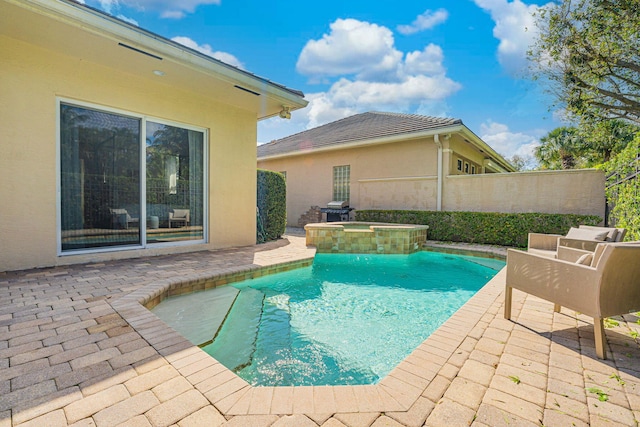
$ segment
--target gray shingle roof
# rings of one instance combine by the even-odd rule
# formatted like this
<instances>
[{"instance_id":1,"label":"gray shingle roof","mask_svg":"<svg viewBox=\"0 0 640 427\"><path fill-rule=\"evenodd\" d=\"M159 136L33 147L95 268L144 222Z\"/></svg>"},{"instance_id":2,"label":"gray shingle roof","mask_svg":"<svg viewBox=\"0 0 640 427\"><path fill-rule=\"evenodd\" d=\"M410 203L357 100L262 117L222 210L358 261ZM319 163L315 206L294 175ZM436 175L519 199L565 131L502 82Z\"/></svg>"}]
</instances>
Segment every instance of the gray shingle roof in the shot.
<instances>
[{"instance_id":1,"label":"gray shingle roof","mask_svg":"<svg viewBox=\"0 0 640 427\"><path fill-rule=\"evenodd\" d=\"M317 149L349 142L362 141L389 136L415 133L450 126L463 124L460 119L445 118L408 114L377 112L367 112L345 118L296 134L258 146L257 153L257 158L300 151Z\"/></svg>"}]
</instances>

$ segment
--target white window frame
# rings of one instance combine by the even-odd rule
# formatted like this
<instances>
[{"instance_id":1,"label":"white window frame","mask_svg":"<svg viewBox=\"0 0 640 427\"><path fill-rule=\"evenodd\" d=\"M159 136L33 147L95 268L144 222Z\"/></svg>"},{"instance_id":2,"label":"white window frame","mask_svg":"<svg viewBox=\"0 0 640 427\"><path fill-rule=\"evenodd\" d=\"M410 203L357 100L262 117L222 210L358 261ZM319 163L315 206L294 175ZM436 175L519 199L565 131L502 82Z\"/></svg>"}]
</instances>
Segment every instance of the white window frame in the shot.
<instances>
[{"instance_id":1,"label":"white window frame","mask_svg":"<svg viewBox=\"0 0 640 427\"><path fill-rule=\"evenodd\" d=\"M209 131L205 128L136 113L130 111L63 97L56 97L56 228L57 256L70 256L91 253L98 253L155 248L195 245L209 242L209 227L208 223L209 211ZM140 145L140 218L141 244L78 249L62 251L61 178L61 127L60 118L61 104L90 109L102 112L116 114L141 120ZM147 243L147 237L146 226L141 226L147 222L146 209L146 128L147 121L203 133L203 238L196 240L186 240L171 242Z\"/></svg>"}]
</instances>

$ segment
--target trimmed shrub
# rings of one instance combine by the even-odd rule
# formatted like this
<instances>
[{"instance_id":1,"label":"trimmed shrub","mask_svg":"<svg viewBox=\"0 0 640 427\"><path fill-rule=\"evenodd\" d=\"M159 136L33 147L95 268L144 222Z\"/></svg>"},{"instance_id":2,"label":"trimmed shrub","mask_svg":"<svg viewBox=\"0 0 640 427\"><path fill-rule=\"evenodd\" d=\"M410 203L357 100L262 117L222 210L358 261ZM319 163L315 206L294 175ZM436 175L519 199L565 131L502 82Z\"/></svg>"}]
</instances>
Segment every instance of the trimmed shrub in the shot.
<instances>
[{"instance_id":1,"label":"trimmed shrub","mask_svg":"<svg viewBox=\"0 0 640 427\"><path fill-rule=\"evenodd\" d=\"M258 169L257 174L257 243L262 243L269 240L275 240L279 238L284 234L286 227L286 183L283 175L277 172Z\"/></svg>"},{"instance_id":2,"label":"trimmed shrub","mask_svg":"<svg viewBox=\"0 0 640 427\"><path fill-rule=\"evenodd\" d=\"M527 247L528 232L565 235L571 227L576 227L581 224L590 225L596 225L602 222L602 218L590 215L527 213L459 212L433 211L361 210L357 210L356 215L356 221L416 224L429 225L428 236L429 240L488 244L517 247Z\"/></svg>"}]
</instances>

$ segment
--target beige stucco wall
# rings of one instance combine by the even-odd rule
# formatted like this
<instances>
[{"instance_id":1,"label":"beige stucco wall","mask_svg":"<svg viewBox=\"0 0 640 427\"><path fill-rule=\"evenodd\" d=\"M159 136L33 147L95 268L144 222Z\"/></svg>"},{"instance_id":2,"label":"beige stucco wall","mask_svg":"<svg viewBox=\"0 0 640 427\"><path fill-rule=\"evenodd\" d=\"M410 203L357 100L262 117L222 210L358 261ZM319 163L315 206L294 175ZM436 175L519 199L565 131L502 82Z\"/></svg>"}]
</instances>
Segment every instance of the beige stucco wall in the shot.
<instances>
[{"instance_id":1,"label":"beige stucco wall","mask_svg":"<svg viewBox=\"0 0 640 427\"><path fill-rule=\"evenodd\" d=\"M256 114L238 109L194 93L182 91L161 83L163 78L151 75L148 79L125 74L75 58L69 57L12 39L0 35L0 146L3 152L0 156L2 213L0 217L0 271L98 260L255 244L255 200L256 188L255 165ZM56 238L56 97L81 101L209 129L209 244L155 249L121 251L87 255L58 256Z\"/></svg>"},{"instance_id":2,"label":"beige stucco wall","mask_svg":"<svg viewBox=\"0 0 640 427\"><path fill-rule=\"evenodd\" d=\"M431 138L410 141L406 141L301 155L286 158L258 161L258 167L279 172L286 172L287 180L287 223L296 226L299 218L313 206L325 207L332 198L333 186L333 166L350 165L351 193L350 206L357 209L370 208L393 208L410 203L417 206L435 206L435 179L437 172L437 149ZM419 190L433 195L433 200L416 199ZM408 179L397 180L397 176ZM384 203L384 207L379 204Z\"/></svg>"},{"instance_id":3,"label":"beige stucco wall","mask_svg":"<svg viewBox=\"0 0 640 427\"><path fill-rule=\"evenodd\" d=\"M358 198L357 209L427 210L435 210L437 205L437 176L428 176L426 177L405 177L361 180L357 183L360 197Z\"/></svg>"},{"instance_id":4,"label":"beige stucco wall","mask_svg":"<svg viewBox=\"0 0 640 427\"><path fill-rule=\"evenodd\" d=\"M453 211L512 212L531 212L585 214L604 216L605 208L605 179L604 172L593 169L585 170L557 171L541 171L465 176L446 176L442 210Z\"/></svg>"}]
</instances>

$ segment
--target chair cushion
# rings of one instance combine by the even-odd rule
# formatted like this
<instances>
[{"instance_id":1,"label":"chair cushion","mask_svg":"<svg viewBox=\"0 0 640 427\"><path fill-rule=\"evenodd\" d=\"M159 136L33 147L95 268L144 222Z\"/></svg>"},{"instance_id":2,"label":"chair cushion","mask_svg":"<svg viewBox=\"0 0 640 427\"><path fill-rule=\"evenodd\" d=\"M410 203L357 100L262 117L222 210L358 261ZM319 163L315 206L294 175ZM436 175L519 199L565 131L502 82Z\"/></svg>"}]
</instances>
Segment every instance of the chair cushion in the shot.
<instances>
[{"instance_id":1,"label":"chair cushion","mask_svg":"<svg viewBox=\"0 0 640 427\"><path fill-rule=\"evenodd\" d=\"M617 238L619 230L616 228L602 227L594 226L580 225L579 228L582 229L594 230L603 231L608 231L608 233L605 239L603 240L613 242L617 241Z\"/></svg>"},{"instance_id":2,"label":"chair cushion","mask_svg":"<svg viewBox=\"0 0 640 427\"><path fill-rule=\"evenodd\" d=\"M593 259L593 254L591 253L587 254L584 254L581 256L576 260L576 264L580 264L590 266Z\"/></svg>"},{"instance_id":3,"label":"chair cushion","mask_svg":"<svg viewBox=\"0 0 640 427\"><path fill-rule=\"evenodd\" d=\"M186 218L188 214L189 210L187 209L174 209L173 212L173 217L174 219L181 218Z\"/></svg>"},{"instance_id":4,"label":"chair cushion","mask_svg":"<svg viewBox=\"0 0 640 427\"><path fill-rule=\"evenodd\" d=\"M609 241L613 242L617 241L618 230L615 228L613 228L608 234L606 238L605 237L605 241Z\"/></svg>"},{"instance_id":5,"label":"chair cushion","mask_svg":"<svg viewBox=\"0 0 640 427\"><path fill-rule=\"evenodd\" d=\"M572 227L567 234L566 237L570 239L585 240L590 240L603 241L608 237L609 231L607 230L581 229Z\"/></svg>"}]
</instances>

